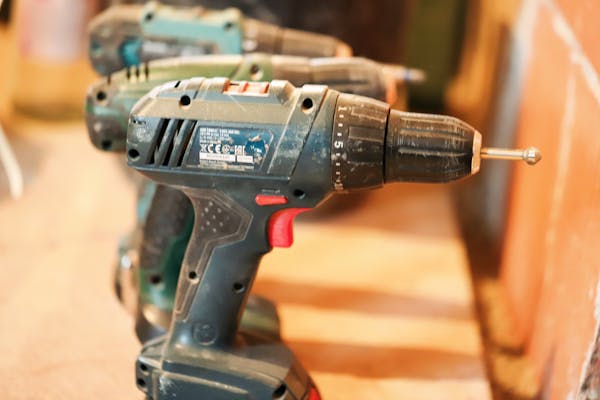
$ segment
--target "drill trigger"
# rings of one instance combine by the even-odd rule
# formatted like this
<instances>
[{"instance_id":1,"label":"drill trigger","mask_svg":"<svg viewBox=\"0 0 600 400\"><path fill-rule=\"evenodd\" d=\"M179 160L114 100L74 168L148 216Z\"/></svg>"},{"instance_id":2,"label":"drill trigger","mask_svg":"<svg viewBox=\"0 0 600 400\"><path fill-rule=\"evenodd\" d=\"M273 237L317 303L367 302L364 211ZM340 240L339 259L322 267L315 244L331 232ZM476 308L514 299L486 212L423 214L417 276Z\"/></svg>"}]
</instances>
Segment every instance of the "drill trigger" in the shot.
<instances>
[{"instance_id":1,"label":"drill trigger","mask_svg":"<svg viewBox=\"0 0 600 400\"><path fill-rule=\"evenodd\" d=\"M293 221L296 216L301 213L310 210L310 208L288 208L275 212L271 217L269 221L268 237L271 247L289 248L293 243Z\"/></svg>"},{"instance_id":2,"label":"drill trigger","mask_svg":"<svg viewBox=\"0 0 600 400\"><path fill-rule=\"evenodd\" d=\"M319 393L315 387L314 386L310 389L309 393L308 400L321 400L321 398Z\"/></svg>"}]
</instances>

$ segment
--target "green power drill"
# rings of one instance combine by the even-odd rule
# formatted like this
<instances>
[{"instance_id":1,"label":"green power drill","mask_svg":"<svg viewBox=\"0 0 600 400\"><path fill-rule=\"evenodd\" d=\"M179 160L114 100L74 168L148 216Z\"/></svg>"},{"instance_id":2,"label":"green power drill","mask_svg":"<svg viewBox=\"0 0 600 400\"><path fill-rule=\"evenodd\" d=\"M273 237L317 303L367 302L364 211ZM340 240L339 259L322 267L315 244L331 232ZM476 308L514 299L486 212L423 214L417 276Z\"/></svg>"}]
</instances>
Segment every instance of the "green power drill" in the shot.
<instances>
[{"instance_id":1,"label":"green power drill","mask_svg":"<svg viewBox=\"0 0 600 400\"><path fill-rule=\"evenodd\" d=\"M126 67L140 64L154 59L205 54L237 54L258 52L316 57L349 56L353 53L348 45L330 36L283 28L244 17L239 10L232 8L224 10L209 10L201 7L171 6L152 1L144 5L115 5L95 17L89 28L90 43L89 54L92 65L99 74L106 75Z\"/></svg>"},{"instance_id":2,"label":"green power drill","mask_svg":"<svg viewBox=\"0 0 600 400\"><path fill-rule=\"evenodd\" d=\"M211 55L159 60L128 68L104 78L90 87L86 102L86 120L91 141L97 148L107 151L124 152L129 114L134 104L155 86L173 80L185 79L194 76L223 76L236 80L259 80L286 79L299 86L306 84L327 84L334 89L387 101L392 104L395 100L397 85L421 81L425 78L421 71L398 66L384 65L362 58L327 58L311 59L303 57L260 54L243 55ZM177 280L185 249L190 237L194 218L191 203L181 192L167 187L149 183L142 186L138 204L138 222L135 231L120 245L116 277L117 292L121 299L132 299L130 307L136 318L136 332L142 342L165 332L170 323ZM279 331L275 308L265 299L251 297L242 324L244 328L274 333ZM135 286L130 285L132 271L135 275Z\"/></svg>"},{"instance_id":3,"label":"green power drill","mask_svg":"<svg viewBox=\"0 0 600 400\"><path fill-rule=\"evenodd\" d=\"M145 344L136 364L136 384L150 400L180 400L204 398L215 400L319 400L320 395L309 375L295 356L280 340L237 329L255 277L260 259L274 247L289 247L292 243L292 220L297 214L317 206L334 193L373 189L395 182L448 182L477 173L482 158L518 158L533 164L540 160L540 152L534 148L523 150L486 149L481 147L481 135L469 125L452 117L392 111L387 103L364 97L340 93L325 86L312 85L296 88L284 80L264 83L234 82L224 78L196 78L162 85L143 97L132 110L128 128L127 155L129 165L157 183L181 190L191 199L196 217L179 278L172 320L168 334Z\"/></svg>"},{"instance_id":4,"label":"green power drill","mask_svg":"<svg viewBox=\"0 0 600 400\"><path fill-rule=\"evenodd\" d=\"M176 58L157 60L126 68L100 80L90 87L86 101L86 122L92 143L100 150L124 152L129 113L134 104L154 87L168 81L185 79L196 76L213 77L227 77L233 80L266 81L282 79L287 80L296 85L301 85L309 83L329 85L340 91L367 96L393 104L397 99L396 86L421 82L426 78L422 71L395 65L381 64L361 57L313 58L257 53L244 55L214 55Z\"/></svg>"}]
</instances>

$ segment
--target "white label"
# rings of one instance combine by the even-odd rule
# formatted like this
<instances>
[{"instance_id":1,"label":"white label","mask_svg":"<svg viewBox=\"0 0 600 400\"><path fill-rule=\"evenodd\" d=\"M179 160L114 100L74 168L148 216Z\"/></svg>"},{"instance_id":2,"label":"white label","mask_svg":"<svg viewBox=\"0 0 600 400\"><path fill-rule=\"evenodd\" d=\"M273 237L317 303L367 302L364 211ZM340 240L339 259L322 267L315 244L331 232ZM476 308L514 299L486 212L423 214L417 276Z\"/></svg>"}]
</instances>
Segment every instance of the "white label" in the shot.
<instances>
[{"instance_id":1,"label":"white label","mask_svg":"<svg viewBox=\"0 0 600 400\"><path fill-rule=\"evenodd\" d=\"M254 163L254 159L252 156L242 155L238 155L237 158L237 162L241 163L252 164Z\"/></svg>"},{"instance_id":2,"label":"white label","mask_svg":"<svg viewBox=\"0 0 600 400\"><path fill-rule=\"evenodd\" d=\"M220 161L231 162L235 162L237 158L233 155L226 154L206 153L200 153L200 159L203 160Z\"/></svg>"},{"instance_id":3,"label":"white label","mask_svg":"<svg viewBox=\"0 0 600 400\"><path fill-rule=\"evenodd\" d=\"M254 171L260 168L266 157L269 149L272 136L268 131L257 129L250 129L223 127L207 127L201 126L196 129L195 136L189 156L187 160L187 165L203 168L226 170Z\"/></svg>"}]
</instances>

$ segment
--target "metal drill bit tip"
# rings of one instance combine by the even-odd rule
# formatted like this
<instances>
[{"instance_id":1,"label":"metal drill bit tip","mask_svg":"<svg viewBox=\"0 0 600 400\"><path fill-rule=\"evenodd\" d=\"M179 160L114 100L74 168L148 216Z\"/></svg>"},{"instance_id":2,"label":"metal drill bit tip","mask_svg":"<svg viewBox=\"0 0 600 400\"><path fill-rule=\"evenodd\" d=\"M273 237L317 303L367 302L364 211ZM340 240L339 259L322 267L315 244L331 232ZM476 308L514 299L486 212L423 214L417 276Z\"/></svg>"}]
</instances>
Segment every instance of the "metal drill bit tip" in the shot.
<instances>
[{"instance_id":1,"label":"metal drill bit tip","mask_svg":"<svg viewBox=\"0 0 600 400\"><path fill-rule=\"evenodd\" d=\"M520 160L524 161L530 165L534 165L539 162L542 158L540 150L534 147L530 147L526 149L513 149L491 148L482 148L480 152L481 158L486 159Z\"/></svg>"}]
</instances>

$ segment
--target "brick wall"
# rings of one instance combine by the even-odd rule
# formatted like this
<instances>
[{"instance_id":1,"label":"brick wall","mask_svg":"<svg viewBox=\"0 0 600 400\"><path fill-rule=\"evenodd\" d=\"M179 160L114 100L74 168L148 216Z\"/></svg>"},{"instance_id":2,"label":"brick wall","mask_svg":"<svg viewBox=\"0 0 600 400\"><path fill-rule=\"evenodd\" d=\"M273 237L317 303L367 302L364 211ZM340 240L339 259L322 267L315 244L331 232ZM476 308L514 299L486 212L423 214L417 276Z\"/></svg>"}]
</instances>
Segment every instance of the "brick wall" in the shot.
<instances>
[{"instance_id":1,"label":"brick wall","mask_svg":"<svg viewBox=\"0 0 600 400\"><path fill-rule=\"evenodd\" d=\"M512 309L518 334L538 372L544 399L594 398L590 391L579 393L581 384L587 375L594 372L594 363L588 363L595 341L599 298L600 270L600 82L598 78L600 67L600 3L593 0L532 0L527 6L535 8L529 51L518 122L517 145L526 146L534 144L542 149L544 158L540 166L533 169L525 165L516 165L510 198L507 227L501 265L501 278Z\"/></svg>"}]
</instances>

